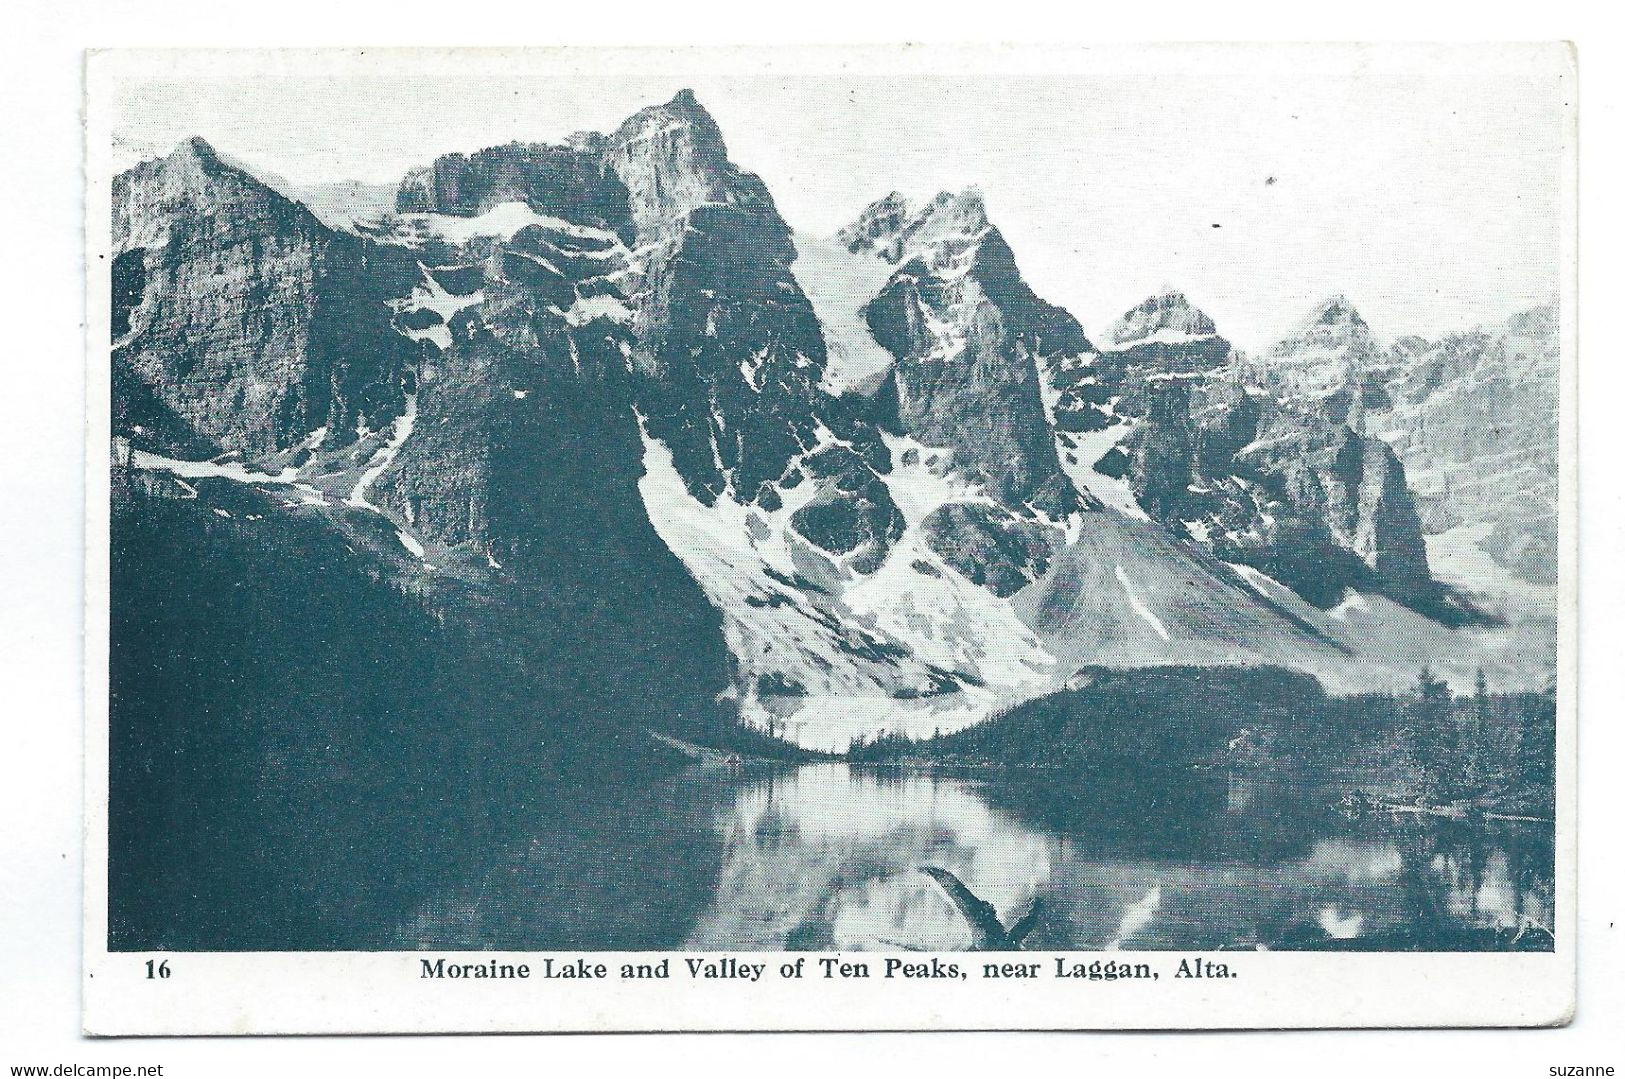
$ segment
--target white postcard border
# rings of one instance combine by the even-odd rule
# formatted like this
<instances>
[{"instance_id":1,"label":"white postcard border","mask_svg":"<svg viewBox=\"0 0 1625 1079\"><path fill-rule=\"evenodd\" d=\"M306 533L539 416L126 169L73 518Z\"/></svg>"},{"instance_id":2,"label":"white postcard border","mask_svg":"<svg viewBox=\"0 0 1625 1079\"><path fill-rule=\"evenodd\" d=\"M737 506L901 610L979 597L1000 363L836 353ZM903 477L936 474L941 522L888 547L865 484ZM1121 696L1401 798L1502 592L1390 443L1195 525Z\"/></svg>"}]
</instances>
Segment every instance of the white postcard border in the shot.
<instances>
[{"instance_id":1,"label":"white postcard border","mask_svg":"<svg viewBox=\"0 0 1625 1079\"><path fill-rule=\"evenodd\" d=\"M1577 288L1576 101L1569 96L1563 182L1565 267L1560 302L1562 340L1555 951L1550 953L1286 953L1282 952L948 953L937 958L979 970L983 962L1028 961L1053 971L1056 959L1148 963L1161 977L1152 982L1065 979L930 981L773 976L780 965L833 953L381 952L176 953L107 951L108 619L110 376L108 363L111 143L105 106L124 78L159 72L206 83L211 74L276 73L291 64L343 76L394 60L457 71L477 62L488 76L545 61L562 76L630 69L796 75L831 74L883 64L892 73L1028 74L1079 70L1176 73L1290 70L1311 61L1325 71L1401 71L1494 58L1576 82L1573 49L1553 43L1525 45L1200 45L1077 47L820 47L816 48L128 50L91 53L87 61L86 189L87 303L86 470L84 1031L94 1035L417 1033L536 1031L1248 1029L1294 1028L1543 1026L1567 1023L1575 1009L1577 836L1575 815L1577 643ZM670 956L673 977L664 981L538 979L541 962L646 963ZM531 979L477 981L424 979L421 960L532 965ZM693 980L680 970L683 956L768 964L758 982ZM1236 974L1230 979L1175 979L1182 958L1224 963ZM147 978L147 962L168 963L169 978ZM888 952L845 956L882 965ZM911 963L930 962L930 955L896 953Z\"/></svg>"}]
</instances>

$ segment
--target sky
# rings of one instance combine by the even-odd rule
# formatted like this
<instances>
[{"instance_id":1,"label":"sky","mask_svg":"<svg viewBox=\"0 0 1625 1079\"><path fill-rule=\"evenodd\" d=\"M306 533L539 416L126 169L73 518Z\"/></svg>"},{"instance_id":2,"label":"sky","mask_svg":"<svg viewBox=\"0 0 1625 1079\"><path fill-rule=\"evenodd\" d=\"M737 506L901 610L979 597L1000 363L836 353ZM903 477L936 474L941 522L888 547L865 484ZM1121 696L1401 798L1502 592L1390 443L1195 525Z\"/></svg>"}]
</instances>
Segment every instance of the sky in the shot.
<instances>
[{"instance_id":1,"label":"sky","mask_svg":"<svg viewBox=\"0 0 1625 1079\"><path fill-rule=\"evenodd\" d=\"M1409 47L1183 47L1086 50L715 50L189 54L134 53L92 63L91 138L109 140L115 169L200 134L233 158L301 185L341 180L389 182L440 154L513 141L557 141L576 129L612 130L629 114L689 86L718 121L735 163L762 176L794 229L827 235L892 189L923 201L939 190L978 186L1030 285L1044 298L1068 308L1097 339L1121 313L1157 290L1180 288L1239 346L1257 352L1296 327L1317 301L1345 294L1382 338L1465 329L1556 298L1562 288L1572 70L1557 46Z\"/></svg>"}]
</instances>

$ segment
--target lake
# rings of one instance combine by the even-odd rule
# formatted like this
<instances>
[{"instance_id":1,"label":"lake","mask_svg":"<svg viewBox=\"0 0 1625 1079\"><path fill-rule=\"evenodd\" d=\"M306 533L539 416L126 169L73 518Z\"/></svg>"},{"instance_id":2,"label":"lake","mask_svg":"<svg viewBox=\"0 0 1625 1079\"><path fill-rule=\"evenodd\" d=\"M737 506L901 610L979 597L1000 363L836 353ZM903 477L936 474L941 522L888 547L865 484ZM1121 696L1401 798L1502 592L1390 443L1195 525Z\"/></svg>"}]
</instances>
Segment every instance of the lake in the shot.
<instances>
[{"instance_id":1,"label":"lake","mask_svg":"<svg viewBox=\"0 0 1625 1079\"><path fill-rule=\"evenodd\" d=\"M973 943L967 922L923 867L945 868L996 909L1006 926L1041 903L1029 949L1276 949L1479 950L1551 947L1553 859L1550 824L1454 820L1378 811L1353 819L1303 801L1268 778L1191 769L1113 772L1063 780L1032 773L970 776L820 763L794 767L692 767L666 779L562 798L458 871L399 928L390 946L419 948L959 950Z\"/></svg>"}]
</instances>

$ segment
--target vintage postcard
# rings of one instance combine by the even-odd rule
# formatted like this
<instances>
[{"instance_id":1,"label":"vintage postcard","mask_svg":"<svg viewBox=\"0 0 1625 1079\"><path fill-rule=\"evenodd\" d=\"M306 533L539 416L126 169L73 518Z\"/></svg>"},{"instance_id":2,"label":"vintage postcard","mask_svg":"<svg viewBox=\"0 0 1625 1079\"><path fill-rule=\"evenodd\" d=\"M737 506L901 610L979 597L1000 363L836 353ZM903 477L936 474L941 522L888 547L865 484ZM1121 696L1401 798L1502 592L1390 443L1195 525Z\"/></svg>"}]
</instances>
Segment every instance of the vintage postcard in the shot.
<instances>
[{"instance_id":1,"label":"vintage postcard","mask_svg":"<svg viewBox=\"0 0 1625 1079\"><path fill-rule=\"evenodd\" d=\"M89 434L85 1029L94 1034L683 1030L1218 1028L1557 1025L1574 1010L1574 394L1575 56L1566 45L662 50L110 51L88 57Z\"/></svg>"}]
</instances>

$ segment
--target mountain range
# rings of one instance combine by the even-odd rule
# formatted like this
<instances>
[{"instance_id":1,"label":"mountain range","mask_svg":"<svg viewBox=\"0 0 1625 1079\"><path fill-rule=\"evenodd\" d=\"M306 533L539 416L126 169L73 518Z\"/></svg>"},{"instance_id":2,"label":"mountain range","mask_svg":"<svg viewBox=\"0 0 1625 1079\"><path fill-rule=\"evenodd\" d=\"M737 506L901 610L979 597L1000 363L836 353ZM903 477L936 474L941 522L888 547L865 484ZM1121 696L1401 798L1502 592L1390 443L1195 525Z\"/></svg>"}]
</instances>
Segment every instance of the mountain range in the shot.
<instances>
[{"instance_id":1,"label":"mountain range","mask_svg":"<svg viewBox=\"0 0 1625 1079\"><path fill-rule=\"evenodd\" d=\"M1542 683L1552 672L1551 588L1556 562L1556 308L1542 308L1472 333L1380 344L1347 300L1330 300L1267 355L1243 356L1187 297L1170 290L1135 306L1096 343L1072 314L1034 294L978 191L944 192L919 205L894 192L864 209L834 238L793 233L762 180L732 163L718 125L688 90L605 133L442 156L405 175L388 206L365 184L300 191L227 160L199 138L117 176L113 189L112 342L116 491L126 499L183 503L228 546L236 528L288 549L339 542L370 586L406 592L432 619L458 621L547 693L590 696L626 722L688 731L701 713L816 749L843 750L853 737L955 730L1110 669L1179 664L1294 667L1341 693L1405 685L1427 664L1465 686L1480 667L1500 686Z\"/></svg>"}]
</instances>

